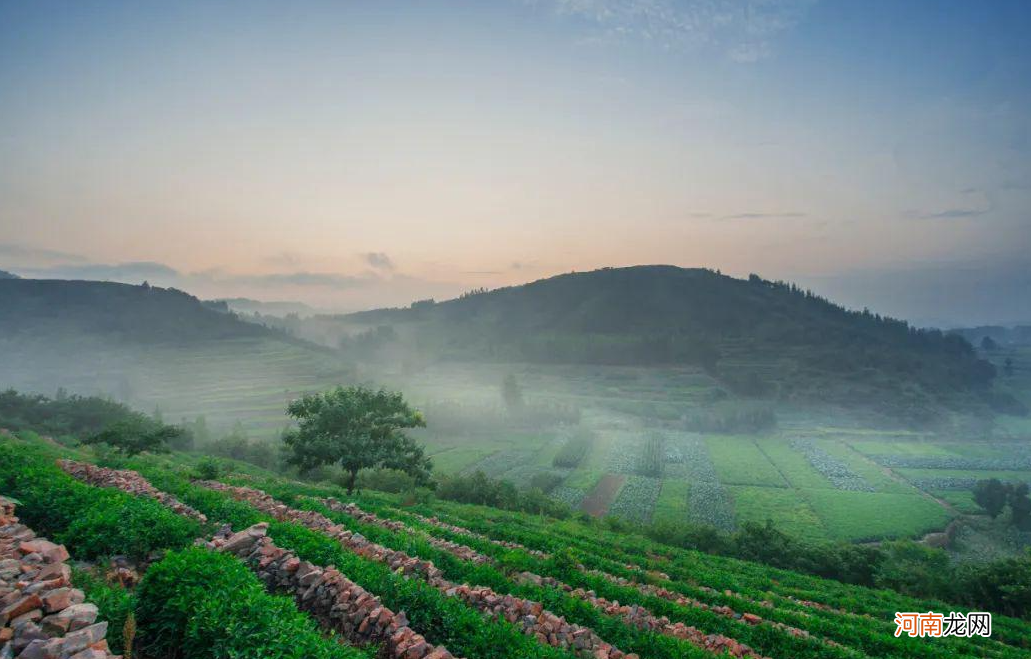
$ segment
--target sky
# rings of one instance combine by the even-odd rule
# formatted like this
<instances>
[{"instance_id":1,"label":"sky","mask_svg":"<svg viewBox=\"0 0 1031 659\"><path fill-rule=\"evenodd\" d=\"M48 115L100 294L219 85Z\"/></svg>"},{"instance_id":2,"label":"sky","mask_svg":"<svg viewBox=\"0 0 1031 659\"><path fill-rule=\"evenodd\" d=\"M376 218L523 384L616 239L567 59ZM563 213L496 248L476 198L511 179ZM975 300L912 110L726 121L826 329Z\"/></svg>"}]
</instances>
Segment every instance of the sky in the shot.
<instances>
[{"instance_id":1,"label":"sky","mask_svg":"<svg viewBox=\"0 0 1031 659\"><path fill-rule=\"evenodd\" d=\"M444 0L141 2L0 0L0 268L27 277L90 278L177 286L200 296L302 301L322 309L347 310L402 304L606 266L665 263L797 281L843 303L930 324L1031 323L1031 3L1020 0Z\"/></svg>"}]
</instances>

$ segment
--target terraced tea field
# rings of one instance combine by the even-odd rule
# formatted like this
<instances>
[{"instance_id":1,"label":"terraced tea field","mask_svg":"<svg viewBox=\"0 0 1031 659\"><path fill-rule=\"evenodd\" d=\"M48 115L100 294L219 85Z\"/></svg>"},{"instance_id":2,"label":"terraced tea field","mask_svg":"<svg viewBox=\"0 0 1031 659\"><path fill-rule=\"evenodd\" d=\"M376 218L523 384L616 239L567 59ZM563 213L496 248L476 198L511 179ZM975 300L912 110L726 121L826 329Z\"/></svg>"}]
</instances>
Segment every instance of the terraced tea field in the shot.
<instances>
[{"instance_id":1,"label":"terraced tea field","mask_svg":"<svg viewBox=\"0 0 1031 659\"><path fill-rule=\"evenodd\" d=\"M1031 623L995 615L991 637L912 638L893 635L895 611L963 610L945 603L917 600L886 591L870 590L755 564L662 546L637 535L610 532L601 527L437 501L405 507L398 496L370 492L349 498L339 488L291 482L256 470L218 481L191 481L191 470L178 455L134 459L123 472L91 466L92 454L43 443L0 438L0 495L15 497L22 520L64 544L81 567L70 578L110 630L125 630L128 614L133 614L136 646L160 658L177 648L198 657L224 656L211 650L226 647L235 657L445 659L670 659L730 656L758 659L969 658L1018 659L1031 653ZM159 550L168 552L147 566L132 561L138 576L120 581L98 559L113 542L133 561ZM114 652L125 650L126 636L109 632L107 640Z\"/></svg>"},{"instance_id":2,"label":"terraced tea field","mask_svg":"<svg viewBox=\"0 0 1031 659\"><path fill-rule=\"evenodd\" d=\"M148 412L158 407L169 423L205 415L208 426L215 432L226 432L238 421L255 437L274 437L287 423L285 409L287 402L303 394L356 380L355 372L341 364L334 355L300 344L266 338L245 337L179 345L169 344L143 346L136 344L113 346L97 343L66 347L68 355L45 344L34 350L21 338L0 376L0 386L11 386L24 391L40 390L50 395L54 392L43 383L61 380L70 392L105 395L127 401L134 407Z\"/></svg>"}]
</instances>

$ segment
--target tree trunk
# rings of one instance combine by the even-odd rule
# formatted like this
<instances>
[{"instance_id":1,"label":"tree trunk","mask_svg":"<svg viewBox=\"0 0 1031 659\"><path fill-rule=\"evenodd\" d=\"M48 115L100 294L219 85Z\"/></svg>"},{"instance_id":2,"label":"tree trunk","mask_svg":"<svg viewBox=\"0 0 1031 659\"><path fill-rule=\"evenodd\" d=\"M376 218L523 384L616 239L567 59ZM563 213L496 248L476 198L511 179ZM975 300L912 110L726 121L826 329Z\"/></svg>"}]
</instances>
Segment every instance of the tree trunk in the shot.
<instances>
[{"instance_id":1,"label":"tree trunk","mask_svg":"<svg viewBox=\"0 0 1031 659\"><path fill-rule=\"evenodd\" d=\"M358 470L354 469L349 471L349 478L347 484L347 494L350 496L353 492L355 487Z\"/></svg>"}]
</instances>

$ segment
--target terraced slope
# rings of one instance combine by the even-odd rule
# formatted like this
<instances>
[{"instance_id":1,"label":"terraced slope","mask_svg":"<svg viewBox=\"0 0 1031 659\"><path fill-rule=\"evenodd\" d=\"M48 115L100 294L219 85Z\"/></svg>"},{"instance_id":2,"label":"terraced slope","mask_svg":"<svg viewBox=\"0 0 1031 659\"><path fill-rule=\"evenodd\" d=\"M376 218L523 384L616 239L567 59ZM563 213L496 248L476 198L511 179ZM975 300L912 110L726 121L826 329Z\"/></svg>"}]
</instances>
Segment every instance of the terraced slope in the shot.
<instances>
[{"instance_id":1,"label":"terraced slope","mask_svg":"<svg viewBox=\"0 0 1031 659\"><path fill-rule=\"evenodd\" d=\"M173 459L139 458L128 465L135 471L113 472L64 464L71 472L107 488L74 483L52 460L70 452L51 446L43 450L15 440L0 440L1 455L20 467L0 469L0 487L24 493L28 508L43 506L43 489L33 489L33 482L69 490L84 506L91 496L106 506L154 506L190 526L205 515L208 531L221 522L232 525L209 542L210 547L240 558L272 590L292 594L299 608L346 639L366 643L390 646L395 657L511 657L570 659L574 657L705 658L725 652L750 659L900 657L1014 659L1031 655L1031 623L994 615L992 637L920 639L894 636L895 611L952 611L951 605L850 586L750 563L673 549L632 535L478 507L437 502L406 507L394 496L370 493L347 500L336 487L320 487L257 475L205 483L191 482ZM174 549L186 543L181 534L163 533L161 538L127 536L130 546L146 541ZM89 555L82 536L73 534L72 552ZM171 528L171 519L152 512L155 523ZM356 606L359 621L332 611L352 611ZM385 621L378 632L366 620ZM390 640L404 627L398 645Z\"/></svg>"}]
</instances>

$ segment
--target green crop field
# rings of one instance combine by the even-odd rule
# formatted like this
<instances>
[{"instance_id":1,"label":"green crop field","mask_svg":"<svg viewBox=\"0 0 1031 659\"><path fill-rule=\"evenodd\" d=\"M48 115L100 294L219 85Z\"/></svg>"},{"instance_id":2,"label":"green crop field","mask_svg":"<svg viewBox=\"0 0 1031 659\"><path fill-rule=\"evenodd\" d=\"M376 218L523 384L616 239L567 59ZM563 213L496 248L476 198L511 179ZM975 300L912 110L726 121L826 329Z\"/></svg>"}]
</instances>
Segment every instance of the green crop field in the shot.
<instances>
[{"instance_id":1,"label":"green crop field","mask_svg":"<svg viewBox=\"0 0 1031 659\"><path fill-rule=\"evenodd\" d=\"M700 638L663 632L661 626L642 627L633 620L666 618L772 659L975 659L1019 659L1031 653L1031 623L995 614L992 638L910 638L893 634L895 611L966 611L964 607L854 586L745 561L680 549L595 523L555 519L431 499L414 504L402 496L370 491L349 495L335 485L291 481L242 463L225 462L221 480L245 488L230 492L191 480L199 456L177 454L120 459L120 466L207 516L206 523L179 515L152 499L77 481L56 466L55 457L94 461L93 451L63 448L25 434L25 438L0 437L0 494L18 498L21 518L66 544L77 566L72 578L111 629L124 630L126 617L132 612L137 648L225 646L229 656L338 657L368 659L379 652L380 639L355 644L354 629L325 627L330 618L309 613L308 586L299 581L296 599L265 594L260 576L270 561L242 560L229 553L188 547L196 536L208 537L224 522L237 532L264 521L269 542L315 567L330 565L393 611L403 612L413 633L466 659L588 659L556 635L538 634L490 614L478 600L460 596L450 583L490 588L505 608L517 600L531 603L601 642L644 659L715 658ZM934 516L910 499L929 501L920 495L729 484L736 507L755 520L767 516L801 533L834 520L827 533L844 536L879 523L919 530L921 520ZM629 476L613 502L636 514L649 507L659 516L676 515L691 491L689 482ZM162 555L142 571L143 583L135 588L104 579L103 549L95 543L114 531L106 525L117 517L119 550L130 556ZM383 551L396 558L430 560L441 571L435 582L417 567L405 573L392 570ZM361 536L359 545L327 535L320 518ZM604 604L615 600L632 606L637 618L629 618ZM326 496L357 504L363 512L327 505ZM126 637L117 631L107 635L115 651L123 651ZM277 587L289 594L292 582L285 570ZM551 558L558 552L571 552L577 563ZM850 532L845 516L856 520ZM125 485L124 475L110 485Z\"/></svg>"},{"instance_id":2,"label":"green crop field","mask_svg":"<svg viewBox=\"0 0 1031 659\"><path fill-rule=\"evenodd\" d=\"M777 469L749 437L722 436L711 436L706 438L706 443L721 482L730 485L763 485L773 487L786 487L787 483Z\"/></svg>"},{"instance_id":3,"label":"green crop field","mask_svg":"<svg viewBox=\"0 0 1031 659\"><path fill-rule=\"evenodd\" d=\"M750 521L762 524L769 520L778 528L794 536L812 540L827 540L828 534L823 522L816 514L809 502L802 493L794 489L750 486L729 486L736 515L740 522Z\"/></svg>"},{"instance_id":4,"label":"green crop field","mask_svg":"<svg viewBox=\"0 0 1031 659\"><path fill-rule=\"evenodd\" d=\"M844 540L867 540L888 537L908 537L943 528L950 518L948 511L939 504L920 494L896 494L819 489L804 491L804 496L823 523L830 538Z\"/></svg>"},{"instance_id":5,"label":"green crop field","mask_svg":"<svg viewBox=\"0 0 1031 659\"><path fill-rule=\"evenodd\" d=\"M939 493L970 487L969 479L997 476L1012 480L1031 477L1025 470L929 469L894 465L894 461L919 460L939 461L1004 459L1008 449L985 441L963 441L910 430L839 425L835 416L819 409L784 405L777 407L778 426L752 434L687 431L678 422L710 404L718 385L704 373L690 369L555 365L438 363L414 374L395 373L390 381L430 409L430 429L419 434L440 473L469 473L478 470L525 486L538 473L564 479L550 494L574 508L621 517L639 523L685 520L715 524L725 529L770 520L783 529L813 540L872 540L913 537L944 528L955 515L977 512L972 503L948 506L953 499ZM577 410L578 420L572 423L546 423L531 430L514 430L499 423L463 433L433 430L434 401L469 400L464 412L504 419L499 383L510 373L516 378L529 404L565 405ZM594 435L588 451L573 468L555 471L551 462L571 434L587 429ZM656 434L661 436L663 460L657 473L644 464L648 443ZM609 492L617 476L623 477L618 491Z\"/></svg>"}]
</instances>

